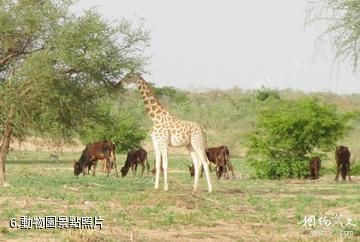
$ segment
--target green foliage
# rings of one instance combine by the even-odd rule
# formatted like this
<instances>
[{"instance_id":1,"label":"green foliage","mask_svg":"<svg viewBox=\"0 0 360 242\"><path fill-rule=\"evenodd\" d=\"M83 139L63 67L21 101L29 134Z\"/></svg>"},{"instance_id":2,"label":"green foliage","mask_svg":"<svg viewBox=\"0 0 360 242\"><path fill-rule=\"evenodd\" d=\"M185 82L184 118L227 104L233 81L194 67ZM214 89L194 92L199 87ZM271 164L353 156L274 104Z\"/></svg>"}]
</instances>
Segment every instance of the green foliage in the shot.
<instances>
[{"instance_id":1,"label":"green foliage","mask_svg":"<svg viewBox=\"0 0 360 242\"><path fill-rule=\"evenodd\" d=\"M356 163L355 161L355 163L351 165L350 170L350 175L358 175L356 176L360 175L360 164L358 160Z\"/></svg>"},{"instance_id":2,"label":"green foliage","mask_svg":"<svg viewBox=\"0 0 360 242\"><path fill-rule=\"evenodd\" d=\"M280 160L271 160L260 159L256 160L251 160L251 164L255 170L256 177L264 179L269 179L292 178L300 178L306 176L308 173L308 164L309 164L308 160L292 160L288 159Z\"/></svg>"},{"instance_id":3,"label":"green foliage","mask_svg":"<svg viewBox=\"0 0 360 242\"><path fill-rule=\"evenodd\" d=\"M23 136L29 133L59 138L69 138L73 137L92 113L96 103L113 90L113 83L118 80L120 75L130 69L141 69L147 61L143 56L143 50L147 45L149 34L141 26L135 27L129 22L124 20L116 24L110 24L106 21L94 10L87 11L81 16L76 16L68 12L73 1L59 1L55 0L43 1L30 0L26 1L5 0L0 2L0 97L0 137L4 130L4 125L8 119L7 114L12 104L16 107L16 113L13 119L14 126L13 135Z\"/></svg>"},{"instance_id":4,"label":"green foliage","mask_svg":"<svg viewBox=\"0 0 360 242\"><path fill-rule=\"evenodd\" d=\"M343 137L347 129L346 123L351 116L339 113L333 106L322 104L318 101L314 99L303 99L298 101L278 101L270 105L260 109L256 119L254 129L250 134L248 141L249 153L249 159L253 161L252 164L255 168L259 177L275 178L286 177L302 177L308 166L308 158L315 150L320 151L326 151L333 147L337 141Z\"/></svg>"},{"instance_id":5,"label":"green foliage","mask_svg":"<svg viewBox=\"0 0 360 242\"><path fill-rule=\"evenodd\" d=\"M324 23L328 26L320 36L318 40L320 46L323 46L323 40L329 39L336 51L335 60L341 59L350 62L353 66L354 73L360 73L359 63L360 51L360 0L322 0L320 1L311 1L308 5L307 23Z\"/></svg>"},{"instance_id":6,"label":"green foliage","mask_svg":"<svg viewBox=\"0 0 360 242\"><path fill-rule=\"evenodd\" d=\"M166 96L170 98L171 98L172 101L178 104L181 103L188 101L188 99L185 93L179 90L177 90L173 87L160 87L162 88L155 87L155 94L160 98Z\"/></svg>"},{"instance_id":7,"label":"green foliage","mask_svg":"<svg viewBox=\"0 0 360 242\"><path fill-rule=\"evenodd\" d=\"M263 85L262 88L256 92L256 99L259 101L264 101L268 99L280 99L280 96L278 91L277 90L273 90L266 88Z\"/></svg>"},{"instance_id":8,"label":"green foliage","mask_svg":"<svg viewBox=\"0 0 360 242\"><path fill-rule=\"evenodd\" d=\"M102 140L109 140L115 143L117 152L129 151L131 149L139 146L141 141L146 137L146 130L140 129L134 118L131 117L125 113L121 112L116 113L111 111L111 105L104 103L102 103L95 109L93 115L87 121L80 132L80 138L83 144L91 143Z\"/></svg>"}]
</instances>

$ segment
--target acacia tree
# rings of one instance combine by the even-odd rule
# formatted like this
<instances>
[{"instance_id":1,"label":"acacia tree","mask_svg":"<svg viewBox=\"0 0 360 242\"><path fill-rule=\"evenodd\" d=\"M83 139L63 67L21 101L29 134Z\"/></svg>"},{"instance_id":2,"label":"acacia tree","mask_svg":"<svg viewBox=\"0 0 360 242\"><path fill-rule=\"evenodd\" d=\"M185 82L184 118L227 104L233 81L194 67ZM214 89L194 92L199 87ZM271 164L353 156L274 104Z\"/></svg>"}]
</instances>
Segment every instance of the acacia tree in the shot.
<instances>
[{"instance_id":1,"label":"acacia tree","mask_svg":"<svg viewBox=\"0 0 360 242\"><path fill-rule=\"evenodd\" d=\"M318 1L310 1L308 7L308 14L306 20L307 24L321 23L326 25L325 30L318 38L319 43L328 38L336 51L335 60L343 60L348 61L352 64L354 73L360 74L359 62L360 52L360 0L320 0Z\"/></svg>"},{"instance_id":2,"label":"acacia tree","mask_svg":"<svg viewBox=\"0 0 360 242\"><path fill-rule=\"evenodd\" d=\"M130 23L124 20L116 24L110 24L102 19L96 11L92 10L87 11L81 16L75 16L69 12L69 8L72 4L72 0L50 0L46 1L32 0L0 0L0 128L1 136L0 159L0 186L5 184L5 162L9 147L11 138L15 136L22 137L27 133L31 132L55 138L70 138L83 124L86 117L90 114L93 107L100 98L107 95L113 88L113 83L125 70L137 68L141 69L147 59L141 55L149 40L149 34L141 27L135 27Z\"/></svg>"}]
</instances>

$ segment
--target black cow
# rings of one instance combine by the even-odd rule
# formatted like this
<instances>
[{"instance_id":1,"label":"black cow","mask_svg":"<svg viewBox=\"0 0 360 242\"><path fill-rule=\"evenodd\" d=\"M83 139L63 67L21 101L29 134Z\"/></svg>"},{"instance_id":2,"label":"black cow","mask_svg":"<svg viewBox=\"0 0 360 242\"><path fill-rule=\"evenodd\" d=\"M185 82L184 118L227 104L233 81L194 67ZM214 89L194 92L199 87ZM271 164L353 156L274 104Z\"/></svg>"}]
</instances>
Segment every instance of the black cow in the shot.
<instances>
[{"instance_id":1,"label":"black cow","mask_svg":"<svg viewBox=\"0 0 360 242\"><path fill-rule=\"evenodd\" d=\"M337 181L338 181L338 179L340 171L341 171L342 181L346 180L346 176L348 176L349 180L350 181L351 181L350 172L350 158L351 154L348 148L348 147L340 145L341 146L336 147L335 153L335 157L337 166L337 172L336 176L334 180Z\"/></svg>"},{"instance_id":2,"label":"black cow","mask_svg":"<svg viewBox=\"0 0 360 242\"><path fill-rule=\"evenodd\" d=\"M131 152L128 152L127 158L124 165L121 169L122 177L124 177L126 176L128 172L130 167L131 167L133 175L136 175L136 172L138 164L141 164L142 166L142 171L141 176L142 176L146 166L148 174L149 174L149 170L150 168L149 164L147 160L147 151L142 148L139 149L130 151Z\"/></svg>"}]
</instances>

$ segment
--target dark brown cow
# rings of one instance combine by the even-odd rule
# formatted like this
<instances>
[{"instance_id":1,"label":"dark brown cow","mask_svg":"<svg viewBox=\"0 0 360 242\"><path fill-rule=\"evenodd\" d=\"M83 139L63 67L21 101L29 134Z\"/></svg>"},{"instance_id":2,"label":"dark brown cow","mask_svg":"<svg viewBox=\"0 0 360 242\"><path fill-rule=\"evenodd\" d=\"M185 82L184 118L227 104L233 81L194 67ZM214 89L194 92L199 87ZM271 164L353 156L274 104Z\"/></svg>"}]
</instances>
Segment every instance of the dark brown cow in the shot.
<instances>
[{"instance_id":1,"label":"dark brown cow","mask_svg":"<svg viewBox=\"0 0 360 242\"><path fill-rule=\"evenodd\" d=\"M336 147L335 156L337 167L337 171L336 176L334 180L337 181L338 181L338 179L340 171L341 171L342 180L344 181L346 180L346 176L348 176L349 180L350 181L351 181L350 172L350 158L351 154L348 148L348 147L340 145L341 146Z\"/></svg>"},{"instance_id":2,"label":"dark brown cow","mask_svg":"<svg viewBox=\"0 0 360 242\"><path fill-rule=\"evenodd\" d=\"M312 157L314 158L310 159L310 165L309 163L310 169L310 179L319 179L319 173L321 166L321 161L319 157Z\"/></svg>"},{"instance_id":3,"label":"dark brown cow","mask_svg":"<svg viewBox=\"0 0 360 242\"><path fill-rule=\"evenodd\" d=\"M230 161L230 155L229 150L227 146L221 146L218 148L223 148L224 155L227 161L226 160L227 167L227 171L230 170L232 174L232 177L235 178L235 176L233 166ZM228 173L227 176L229 176ZM241 175L240 176L241 178Z\"/></svg>"},{"instance_id":4,"label":"dark brown cow","mask_svg":"<svg viewBox=\"0 0 360 242\"><path fill-rule=\"evenodd\" d=\"M148 174L149 174L149 168L150 168L149 164L147 160L147 151L141 148L140 149L129 151L131 152L128 152L127 158L124 165L121 169L122 177L124 177L126 176L128 172L130 167L131 167L133 175L136 175L136 172L138 164L141 164L142 166L142 171L141 176L142 176L146 166Z\"/></svg>"},{"instance_id":5,"label":"dark brown cow","mask_svg":"<svg viewBox=\"0 0 360 242\"><path fill-rule=\"evenodd\" d=\"M207 157L210 162L210 172L211 170L211 163L215 164L217 177L219 179L224 175L225 179L229 179L228 169L232 172L233 177L235 177L232 164L230 163L229 158L229 151L227 146L221 146L219 147L214 147L208 148L205 150ZM187 166L189 167L189 171L191 176L194 176L194 167L193 165L191 166Z\"/></svg>"},{"instance_id":6,"label":"dark brown cow","mask_svg":"<svg viewBox=\"0 0 360 242\"><path fill-rule=\"evenodd\" d=\"M116 175L118 176L116 161L115 152L115 144L110 141L102 141L86 145L79 160L74 162L74 175L78 176L82 172L85 176L86 169L90 170L93 165L94 166L93 175L94 177L97 163L97 160L102 159L106 159L107 176L109 176L111 167L115 167Z\"/></svg>"}]
</instances>

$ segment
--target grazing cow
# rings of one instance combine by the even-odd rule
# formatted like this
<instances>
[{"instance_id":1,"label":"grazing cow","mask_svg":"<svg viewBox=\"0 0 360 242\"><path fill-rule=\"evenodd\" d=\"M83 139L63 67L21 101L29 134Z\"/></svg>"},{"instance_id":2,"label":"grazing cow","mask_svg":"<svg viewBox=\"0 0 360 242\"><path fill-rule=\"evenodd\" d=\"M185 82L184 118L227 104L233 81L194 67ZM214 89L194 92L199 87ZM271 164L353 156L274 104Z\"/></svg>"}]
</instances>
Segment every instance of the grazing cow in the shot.
<instances>
[{"instance_id":1,"label":"grazing cow","mask_svg":"<svg viewBox=\"0 0 360 242\"><path fill-rule=\"evenodd\" d=\"M97 160L102 159L106 159L107 176L109 176L111 167L115 167L116 175L118 176L116 161L115 152L115 144L110 141L102 141L86 145L79 160L74 162L74 173L77 177L81 172L85 175L86 169L90 170L93 165L94 166L93 175L94 177L97 163Z\"/></svg>"},{"instance_id":2,"label":"grazing cow","mask_svg":"<svg viewBox=\"0 0 360 242\"><path fill-rule=\"evenodd\" d=\"M219 180L223 174L226 179L229 179L228 169L232 172L233 177L235 177L232 164L230 163L229 158L229 151L227 146L222 146L218 147L214 147L205 149L207 157L210 162L210 166L212 162L214 164L215 164L217 177ZM191 176L194 176L194 169L193 165L191 166L187 166L189 167L189 171ZM210 172L211 170L211 165L210 167Z\"/></svg>"},{"instance_id":3,"label":"grazing cow","mask_svg":"<svg viewBox=\"0 0 360 242\"><path fill-rule=\"evenodd\" d=\"M128 172L130 167L131 167L133 175L136 175L136 172L138 164L141 164L142 166L142 171L141 176L142 176L146 166L148 174L149 174L149 168L150 168L149 164L147 160L147 151L142 148L139 149L130 151L131 152L128 152L127 158L124 165L121 169L122 177L124 177L126 176Z\"/></svg>"},{"instance_id":4,"label":"grazing cow","mask_svg":"<svg viewBox=\"0 0 360 242\"><path fill-rule=\"evenodd\" d=\"M89 174L89 170L90 172L92 166L96 167L99 160L102 164L102 169L101 169L103 173L106 173L107 171L107 161L105 157L94 161L88 165L87 174ZM115 145L113 142L112 144L113 147L112 147L110 155L110 161L111 165L110 169L113 169L114 167L114 161L116 160L115 153ZM117 169L116 172L117 174Z\"/></svg>"},{"instance_id":5,"label":"grazing cow","mask_svg":"<svg viewBox=\"0 0 360 242\"><path fill-rule=\"evenodd\" d=\"M227 172L230 170L233 178L235 178L234 169L234 168L230 161L230 155L229 148L226 146L222 146L218 147L218 148L223 150L224 154L223 154L226 160L226 172ZM227 173L227 177L229 178L229 174ZM241 175L240 173L240 177L241 179Z\"/></svg>"},{"instance_id":6,"label":"grazing cow","mask_svg":"<svg viewBox=\"0 0 360 242\"><path fill-rule=\"evenodd\" d=\"M319 179L319 173L321 166L321 161L319 157L313 157L310 161L310 165L309 163L310 169L310 179Z\"/></svg>"},{"instance_id":7,"label":"grazing cow","mask_svg":"<svg viewBox=\"0 0 360 242\"><path fill-rule=\"evenodd\" d=\"M341 171L342 181L346 180L346 176L348 176L349 180L350 181L351 181L350 174L350 158L351 154L348 148L348 147L340 145L341 146L336 147L335 156L337 168L337 172L336 176L334 180L337 181L338 181L338 179L340 171Z\"/></svg>"},{"instance_id":8,"label":"grazing cow","mask_svg":"<svg viewBox=\"0 0 360 242\"><path fill-rule=\"evenodd\" d=\"M233 166L230 161L230 155L229 150L227 146L221 146L218 148L222 148L226 159L227 169L228 170L230 170L232 174L232 177L235 178L234 170ZM241 175L240 173L240 177L241 179Z\"/></svg>"},{"instance_id":9,"label":"grazing cow","mask_svg":"<svg viewBox=\"0 0 360 242\"><path fill-rule=\"evenodd\" d=\"M216 170L217 178L220 179L223 174L227 180L229 178L227 166L228 157L227 154L227 150L228 150L226 146L219 146L221 147L216 147L208 148L205 150L209 161L215 164L216 168Z\"/></svg>"}]
</instances>

